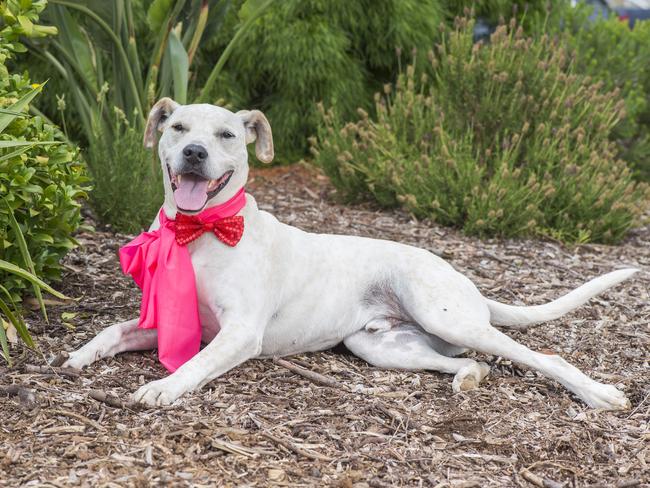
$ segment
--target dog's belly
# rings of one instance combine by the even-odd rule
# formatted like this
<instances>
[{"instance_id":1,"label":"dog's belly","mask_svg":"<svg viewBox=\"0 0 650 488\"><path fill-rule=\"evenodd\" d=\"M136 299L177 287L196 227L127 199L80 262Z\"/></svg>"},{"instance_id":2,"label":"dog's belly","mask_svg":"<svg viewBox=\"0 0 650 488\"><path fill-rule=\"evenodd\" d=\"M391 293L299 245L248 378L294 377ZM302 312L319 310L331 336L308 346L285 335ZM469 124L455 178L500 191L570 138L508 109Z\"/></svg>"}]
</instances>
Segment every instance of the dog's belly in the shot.
<instances>
[{"instance_id":1,"label":"dog's belly","mask_svg":"<svg viewBox=\"0 0 650 488\"><path fill-rule=\"evenodd\" d=\"M363 302L363 294L368 285L368 281L363 279L349 280L339 279L335 276L326 278L322 275L324 280L313 280L300 286L300 291L284 304L274 313L265 329L262 345L262 356L278 356L325 350L339 343L346 337L361 329L372 317L373 313Z\"/></svg>"},{"instance_id":2,"label":"dog's belly","mask_svg":"<svg viewBox=\"0 0 650 488\"><path fill-rule=\"evenodd\" d=\"M345 337L362 328L367 321L365 312L342 313L339 317L326 317L315 312L312 316L307 315L304 320L297 320L286 315L278 317L269 324L265 331L263 339L261 357L280 356L324 350L333 347L342 341Z\"/></svg>"}]
</instances>

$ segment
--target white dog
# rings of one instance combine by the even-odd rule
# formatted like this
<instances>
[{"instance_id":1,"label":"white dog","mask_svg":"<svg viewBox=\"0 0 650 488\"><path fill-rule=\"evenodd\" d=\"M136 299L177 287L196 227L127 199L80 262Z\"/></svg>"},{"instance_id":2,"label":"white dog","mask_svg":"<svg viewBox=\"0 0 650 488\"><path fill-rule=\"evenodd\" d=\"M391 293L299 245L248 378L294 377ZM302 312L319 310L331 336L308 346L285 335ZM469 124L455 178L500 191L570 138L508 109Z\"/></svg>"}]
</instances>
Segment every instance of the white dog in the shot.
<instances>
[{"instance_id":1,"label":"white dog","mask_svg":"<svg viewBox=\"0 0 650 488\"><path fill-rule=\"evenodd\" d=\"M489 372L489 367L472 359L455 357L468 349L499 356L526 365L563 384L591 407L613 409L629 408L629 401L617 388L594 381L560 357L532 351L490 325L522 327L538 322L555 319L586 302L589 298L630 277L637 269L622 269L597 278L547 305L524 307L505 305L483 297L472 282L443 260L427 251L397 243L358 237L309 233L282 223L268 213L260 210L250 195L239 215L244 216L245 234L235 247L226 246L212 235L204 235L188 245L195 274L204 349L166 378L145 384L134 393L134 399L153 406L170 404L184 394L199 388L247 360L324 350L342 342L355 354L377 367L438 371L455 375L452 386L454 392L475 388ZM163 209L172 220L178 211L172 183L185 174L188 145L201 150L201 163L191 173L202 175L197 188L207 193L200 200L205 208L227 201L246 183L248 175L247 144L256 141L256 157L268 164L274 156L271 128L265 116L257 110L234 113L220 107L205 104L182 106L164 97L150 111L144 139L145 146L154 147L156 129L162 132L158 148L164 176L165 199ZM72 353L64 366L79 368L121 352L156 348L156 329L139 329L137 319L109 327L80 349Z\"/></svg>"}]
</instances>

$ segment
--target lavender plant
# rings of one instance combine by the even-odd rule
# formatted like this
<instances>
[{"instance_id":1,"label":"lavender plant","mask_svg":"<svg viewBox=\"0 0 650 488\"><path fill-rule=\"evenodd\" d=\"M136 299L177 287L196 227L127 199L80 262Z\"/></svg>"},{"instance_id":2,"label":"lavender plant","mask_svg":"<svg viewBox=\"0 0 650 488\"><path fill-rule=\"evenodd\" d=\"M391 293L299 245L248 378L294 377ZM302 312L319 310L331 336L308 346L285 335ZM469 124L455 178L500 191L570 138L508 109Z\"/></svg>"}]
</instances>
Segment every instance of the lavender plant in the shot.
<instances>
[{"instance_id":1,"label":"lavender plant","mask_svg":"<svg viewBox=\"0 0 650 488\"><path fill-rule=\"evenodd\" d=\"M527 38L514 22L498 28L487 45L472 43L473 21L460 18L453 29L445 30L441 42L430 55L430 66L417 70L410 65L394 86L386 85L383 95L377 94L374 117L361 110L357 123L345 123L332 111L321 107L322 123L316 137L310 139L315 160L331 178L343 196L353 200L371 198L386 206L400 205L420 217L429 217L473 234L511 236L542 235L569 242L616 242L622 238L648 204L648 186L634 182L626 164L618 158L609 134L626 112L618 91L604 92L601 82L573 73L572 61L561 45L549 37Z\"/></svg>"}]
</instances>

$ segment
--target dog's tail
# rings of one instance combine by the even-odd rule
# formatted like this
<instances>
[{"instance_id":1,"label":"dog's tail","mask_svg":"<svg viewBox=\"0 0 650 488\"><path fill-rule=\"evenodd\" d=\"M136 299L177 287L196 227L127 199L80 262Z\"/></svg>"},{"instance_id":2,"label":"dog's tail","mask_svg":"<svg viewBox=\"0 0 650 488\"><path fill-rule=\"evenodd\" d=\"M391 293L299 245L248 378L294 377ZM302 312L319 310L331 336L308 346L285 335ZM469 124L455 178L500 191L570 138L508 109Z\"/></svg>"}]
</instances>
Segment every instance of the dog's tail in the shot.
<instances>
[{"instance_id":1,"label":"dog's tail","mask_svg":"<svg viewBox=\"0 0 650 488\"><path fill-rule=\"evenodd\" d=\"M510 326L516 328L524 328L532 324L556 319L585 303L591 298L611 287L627 279L640 270L632 268L611 272L593 279L558 299L543 305L531 306L513 306L486 299L490 312L491 323L499 325Z\"/></svg>"}]
</instances>

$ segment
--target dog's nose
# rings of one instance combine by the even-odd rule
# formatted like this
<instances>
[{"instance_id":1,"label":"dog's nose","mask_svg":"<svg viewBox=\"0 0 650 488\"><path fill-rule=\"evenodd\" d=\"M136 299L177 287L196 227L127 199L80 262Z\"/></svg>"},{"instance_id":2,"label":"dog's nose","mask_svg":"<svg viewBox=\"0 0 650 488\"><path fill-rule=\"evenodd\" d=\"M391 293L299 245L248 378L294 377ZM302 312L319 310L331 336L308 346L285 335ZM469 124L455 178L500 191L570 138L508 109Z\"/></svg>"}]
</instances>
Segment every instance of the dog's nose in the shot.
<instances>
[{"instance_id":1,"label":"dog's nose","mask_svg":"<svg viewBox=\"0 0 650 488\"><path fill-rule=\"evenodd\" d=\"M183 153L185 161L190 164L197 165L201 163L206 159L208 154L206 149L202 146L197 144L189 144L183 149Z\"/></svg>"}]
</instances>

